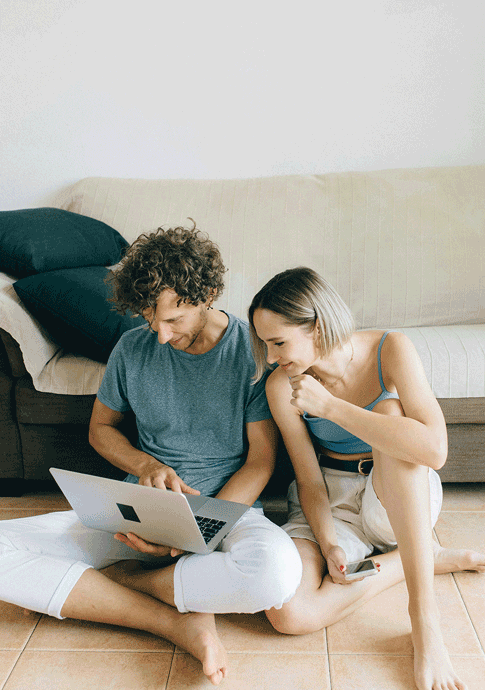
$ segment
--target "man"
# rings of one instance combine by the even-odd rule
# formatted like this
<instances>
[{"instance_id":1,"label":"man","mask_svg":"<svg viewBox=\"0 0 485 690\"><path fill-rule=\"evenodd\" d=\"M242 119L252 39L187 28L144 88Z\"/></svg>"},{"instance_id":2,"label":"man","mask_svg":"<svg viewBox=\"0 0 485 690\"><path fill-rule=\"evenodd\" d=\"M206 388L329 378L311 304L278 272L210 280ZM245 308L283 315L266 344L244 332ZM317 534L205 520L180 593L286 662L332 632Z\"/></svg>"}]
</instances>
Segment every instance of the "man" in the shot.
<instances>
[{"instance_id":1,"label":"man","mask_svg":"<svg viewBox=\"0 0 485 690\"><path fill-rule=\"evenodd\" d=\"M142 314L149 325L126 332L112 352L94 407L90 427L90 442L99 453L128 474L127 481L180 492L201 493L253 506L232 529L216 552L205 556L184 553L146 542L132 534L115 536L84 527L71 511L4 523L0 535L0 599L59 617L77 618L143 629L162 636L187 649L202 662L204 672L216 686L226 674L226 656L216 632L213 613L260 611L281 606L294 595L301 577L301 562L290 537L264 517L257 499L273 471L277 436L265 397L264 382L252 385L254 369L246 323L211 306L222 292L224 268L217 246L195 228L177 228L141 236L131 247L120 267L113 272L114 300L119 310ZM120 431L121 422L129 410L135 413L138 431L137 448ZM10 587L2 573L2 562L19 565L18 572L10 570ZM26 591L35 579L42 581L42 595ZM20 571L30 575L24 581Z\"/></svg>"}]
</instances>

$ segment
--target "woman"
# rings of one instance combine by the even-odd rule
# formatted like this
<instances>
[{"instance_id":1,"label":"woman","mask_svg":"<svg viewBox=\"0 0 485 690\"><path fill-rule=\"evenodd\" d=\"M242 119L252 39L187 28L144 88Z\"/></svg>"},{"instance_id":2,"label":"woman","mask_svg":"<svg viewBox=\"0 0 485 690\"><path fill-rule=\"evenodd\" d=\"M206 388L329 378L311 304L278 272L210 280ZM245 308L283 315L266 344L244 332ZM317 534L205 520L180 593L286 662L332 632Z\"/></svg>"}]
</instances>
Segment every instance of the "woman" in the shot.
<instances>
[{"instance_id":1,"label":"woman","mask_svg":"<svg viewBox=\"0 0 485 690\"><path fill-rule=\"evenodd\" d=\"M409 608L415 657L415 677L418 690L451 689L462 690L466 687L455 675L443 642L433 588L433 574L464 570L485 571L485 556L474 551L441 549L432 539L432 528L440 511L442 495L437 469L443 466L447 455L447 435L443 414L427 382L419 357L409 339L399 332L355 331L351 312L331 286L310 268L295 268L276 275L254 298L248 312L259 379L269 365L274 368L266 383L267 398L294 467L296 480L289 488L289 521L283 528L293 537L303 560L303 580L294 598L278 610L266 612L275 629L290 634L306 634L336 622L378 593L405 577L409 595ZM346 563L370 556L376 548L381 552L379 575L351 582L346 581Z\"/></svg>"}]
</instances>

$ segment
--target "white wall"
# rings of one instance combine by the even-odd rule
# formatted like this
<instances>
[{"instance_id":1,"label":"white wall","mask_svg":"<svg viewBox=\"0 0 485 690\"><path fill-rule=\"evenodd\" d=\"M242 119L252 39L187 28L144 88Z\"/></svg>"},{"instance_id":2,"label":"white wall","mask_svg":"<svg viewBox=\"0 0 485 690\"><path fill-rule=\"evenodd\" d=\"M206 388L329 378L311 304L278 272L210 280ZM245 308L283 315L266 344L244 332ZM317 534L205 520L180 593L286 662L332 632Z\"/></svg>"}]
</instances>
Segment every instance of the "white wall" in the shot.
<instances>
[{"instance_id":1,"label":"white wall","mask_svg":"<svg viewBox=\"0 0 485 690\"><path fill-rule=\"evenodd\" d=\"M72 181L90 175L159 178L215 178L485 163L485 42L483 38L485 4L470 0L292 0L244 0L24 0L0 0L0 91L2 122L0 161L0 210L45 204L53 192Z\"/></svg>"}]
</instances>

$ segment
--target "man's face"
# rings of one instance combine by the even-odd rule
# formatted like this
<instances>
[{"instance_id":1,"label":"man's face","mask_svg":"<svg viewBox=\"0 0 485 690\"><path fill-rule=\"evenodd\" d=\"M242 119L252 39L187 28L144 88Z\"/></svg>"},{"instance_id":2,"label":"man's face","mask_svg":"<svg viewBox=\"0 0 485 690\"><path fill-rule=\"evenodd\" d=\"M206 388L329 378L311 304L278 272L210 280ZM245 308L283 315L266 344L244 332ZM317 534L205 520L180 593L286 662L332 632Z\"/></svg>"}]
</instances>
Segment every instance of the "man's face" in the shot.
<instances>
[{"instance_id":1,"label":"man's face","mask_svg":"<svg viewBox=\"0 0 485 690\"><path fill-rule=\"evenodd\" d=\"M169 343L175 350L186 350L191 347L207 323L207 308L205 303L195 306L190 303L181 302L177 294L172 289L165 289L158 298L156 309L148 309L142 314L153 332L157 333L159 344Z\"/></svg>"}]
</instances>

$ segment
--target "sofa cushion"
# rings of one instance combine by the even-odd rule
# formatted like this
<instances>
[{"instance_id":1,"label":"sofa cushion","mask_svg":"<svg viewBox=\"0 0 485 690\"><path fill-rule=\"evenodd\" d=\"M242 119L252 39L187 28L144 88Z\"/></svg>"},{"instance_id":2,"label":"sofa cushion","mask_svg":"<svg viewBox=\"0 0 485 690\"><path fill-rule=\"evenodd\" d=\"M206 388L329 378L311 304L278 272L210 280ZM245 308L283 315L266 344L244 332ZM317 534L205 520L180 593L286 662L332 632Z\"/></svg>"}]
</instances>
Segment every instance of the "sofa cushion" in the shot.
<instances>
[{"instance_id":1,"label":"sofa cushion","mask_svg":"<svg viewBox=\"0 0 485 690\"><path fill-rule=\"evenodd\" d=\"M42 272L66 268L73 268L87 266L107 266L116 264L120 261L123 249L129 244L116 230L101 221L79 214L56 208L36 208L0 212L0 270L20 278Z\"/></svg>"},{"instance_id":2,"label":"sofa cushion","mask_svg":"<svg viewBox=\"0 0 485 690\"><path fill-rule=\"evenodd\" d=\"M124 316L114 311L112 305L107 301L110 289L104 280L110 272L107 268L96 266L53 271L24 278L14 283L14 289L27 308L46 329L52 338L64 349L87 357L100 362L106 362L113 347L124 332L145 323L141 316L134 317L128 313Z\"/></svg>"},{"instance_id":3,"label":"sofa cushion","mask_svg":"<svg viewBox=\"0 0 485 690\"><path fill-rule=\"evenodd\" d=\"M16 279L11 276L0 272L0 328L7 333L18 343L26 369L32 376L35 381L41 374L46 364L52 360L56 353L63 353L58 345L52 340L47 332L42 326L31 314L19 298L13 287ZM92 362L99 367L104 365Z\"/></svg>"},{"instance_id":4,"label":"sofa cushion","mask_svg":"<svg viewBox=\"0 0 485 690\"><path fill-rule=\"evenodd\" d=\"M401 328L393 329L405 333L412 341L423 364L424 370L433 392L438 399L476 398L482 400L485 396L485 324L457 325L429 327ZM482 421L478 419L456 419L455 422Z\"/></svg>"},{"instance_id":5,"label":"sofa cushion","mask_svg":"<svg viewBox=\"0 0 485 690\"><path fill-rule=\"evenodd\" d=\"M218 307L245 319L248 307L257 291L277 272L299 265L313 268L331 283L351 309L358 328L390 328L485 323L485 283L483 276L485 205L485 165L454 167L330 173L322 175L293 175L231 180L156 180L101 178L87 178L76 183L53 202L57 206L94 217L114 227L131 243L140 234L161 225L188 225L188 216L219 245L228 272L225 290L218 302Z\"/></svg>"},{"instance_id":6,"label":"sofa cushion","mask_svg":"<svg viewBox=\"0 0 485 690\"><path fill-rule=\"evenodd\" d=\"M65 351L54 342L47 331L29 311L19 298L13 286L16 281L13 277L0 272L0 334L5 344L4 335L10 334L16 342L21 352L20 356L38 391L60 394L82 395L96 393L103 377L106 364L98 362L86 357ZM15 376L24 374L23 368L15 366ZM8 352L9 360L12 352ZM9 365L14 366L11 360Z\"/></svg>"}]
</instances>

